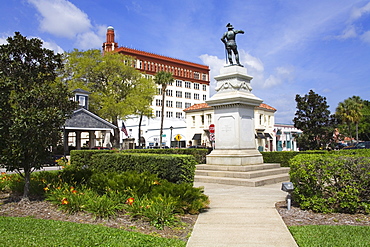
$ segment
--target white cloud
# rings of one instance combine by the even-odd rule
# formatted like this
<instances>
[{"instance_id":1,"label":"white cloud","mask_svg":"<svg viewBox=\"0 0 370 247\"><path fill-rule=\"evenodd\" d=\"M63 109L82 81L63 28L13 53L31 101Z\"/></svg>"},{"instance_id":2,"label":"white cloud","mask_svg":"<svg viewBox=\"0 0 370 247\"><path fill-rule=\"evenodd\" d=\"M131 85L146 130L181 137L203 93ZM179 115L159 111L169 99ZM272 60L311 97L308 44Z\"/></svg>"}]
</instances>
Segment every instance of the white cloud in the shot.
<instances>
[{"instance_id":1,"label":"white cloud","mask_svg":"<svg viewBox=\"0 0 370 247\"><path fill-rule=\"evenodd\" d=\"M335 36L335 38L340 39L344 39L353 38L357 36L357 34L356 29L354 25L349 25L342 33L341 35Z\"/></svg>"},{"instance_id":2,"label":"white cloud","mask_svg":"<svg viewBox=\"0 0 370 247\"><path fill-rule=\"evenodd\" d=\"M260 59L255 57L254 57L248 53L243 50L241 50L239 51L240 57L240 62L247 67L249 67L257 71L262 72L264 71L264 66Z\"/></svg>"},{"instance_id":3,"label":"white cloud","mask_svg":"<svg viewBox=\"0 0 370 247\"><path fill-rule=\"evenodd\" d=\"M221 69L225 64L225 60L221 59L216 56L208 55L209 54L204 54L198 57L203 61L203 63L210 67L210 96L211 96L216 93L215 90L216 86L216 82L214 79L215 76L219 75Z\"/></svg>"},{"instance_id":4,"label":"white cloud","mask_svg":"<svg viewBox=\"0 0 370 247\"><path fill-rule=\"evenodd\" d=\"M43 47L54 51L56 53L64 53L64 50L59 46L55 43L53 42L49 42L43 41Z\"/></svg>"},{"instance_id":5,"label":"white cloud","mask_svg":"<svg viewBox=\"0 0 370 247\"><path fill-rule=\"evenodd\" d=\"M7 36L6 38L2 37L0 37L0 45L5 44L7 44Z\"/></svg>"},{"instance_id":6,"label":"white cloud","mask_svg":"<svg viewBox=\"0 0 370 247\"><path fill-rule=\"evenodd\" d=\"M27 0L37 8L42 17L40 21L40 28L42 31L50 33L57 36L66 37L71 39L75 37L77 34L82 33L89 31L92 26L88 17L86 13L77 8L74 4L66 0Z\"/></svg>"},{"instance_id":7,"label":"white cloud","mask_svg":"<svg viewBox=\"0 0 370 247\"><path fill-rule=\"evenodd\" d=\"M368 3L364 6L360 8L355 8L352 10L351 17L352 20L356 20L362 17L364 14L369 13L370 13L370 2Z\"/></svg>"},{"instance_id":8,"label":"white cloud","mask_svg":"<svg viewBox=\"0 0 370 247\"><path fill-rule=\"evenodd\" d=\"M369 43L370 43L370 31L368 31L364 33L361 35L361 38L364 42Z\"/></svg>"}]
</instances>

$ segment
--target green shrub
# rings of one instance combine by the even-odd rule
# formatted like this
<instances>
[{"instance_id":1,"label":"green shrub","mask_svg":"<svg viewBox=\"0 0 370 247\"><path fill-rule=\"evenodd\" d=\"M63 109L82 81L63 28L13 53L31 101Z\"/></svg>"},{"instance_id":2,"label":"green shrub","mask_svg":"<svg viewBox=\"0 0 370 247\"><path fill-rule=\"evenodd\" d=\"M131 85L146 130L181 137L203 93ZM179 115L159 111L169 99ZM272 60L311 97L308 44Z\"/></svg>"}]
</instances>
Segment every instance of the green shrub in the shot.
<instances>
[{"instance_id":1,"label":"green shrub","mask_svg":"<svg viewBox=\"0 0 370 247\"><path fill-rule=\"evenodd\" d=\"M289 161L293 158L298 155L305 154L328 154L328 152L327 151L319 150L312 150L310 151L299 151L301 152L295 151L284 151L264 152L260 152L263 156L264 163L279 163L283 167L288 167L290 166Z\"/></svg>"},{"instance_id":2,"label":"green shrub","mask_svg":"<svg viewBox=\"0 0 370 247\"><path fill-rule=\"evenodd\" d=\"M293 195L294 200L299 204L302 209L311 209L316 212L364 213L370 213L370 157L352 156L324 155L312 155L301 155L297 156L290 161L291 165L290 173L291 179L295 187Z\"/></svg>"},{"instance_id":3,"label":"green shrub","mask_svg":"<svg viewBox=\"0 0 370 247\"><path fill-rule=\"evenodd\" d=\"M181 149L175 148L171 148L169 149L135 149L123 150L120 152L127 153L141 153L162 154L177 154L190 155L194 156L194 157L198 164L202 164L206 163L206 155L210 153L210 150L206 149L186 148L188 149L180 148Z\"/></svg>"},{"instance_id":4,"label":"green shrub","mask_svg":"<svg viewBox=\"0 0 370 247\"><path fill-rule=\"evenodd\" d=\"M165 226L170 226L174 224L176 220L174 216L174 212L176 203L176 199L170 196L164 196L158 195L149 197L148 195L144 195L140 197L136 196L132 197L130 203L127 203L126 210L129 211L129 214L134 217L144 217L154 226L161 229Z\"/></svg>"},{"instance_id":5,"label":"green shrub","mask_svg":"<svg viewBox=\"0 0 370 247\"><path fill-rule=\"evenodd\" d=\"M82 168L86 168L90 166L91 164L91 157L96 154L109 153L115 153L119 151L113 150L71 150L70 157L70 163L72 167Z\"/></svg>"},{"instance_id":6,"label":"green shrub","mask_svg":"<svg viewBox=\"0 0 370 247\"><path fill-rule=\"evenodd\" d=\"M193 183L194 179L195 169L196 162L192 156L188 155L167 155L145 154L140 154L134 153L130 154L124 153L115 153L111 154L97 154L91 157L91 163L89 168L94 171L115 171L122 172L132 170L136 171L140 173L147 172L158 175L158 177L162 178L174 183Z\"/></svg>"},{"instance_id":7,"label":"green shrub","mask_svg":"<svg viewBox=\"0 0 370 247\"><path fill-rule=\"evenodd\" d=\"M90 178L82 184L75 183L71 184L60 180L56 181L45 188L46 194L46 198L61 209L67 212L72 213L83 211L92 213L95 217L102 218L114 217L120 211L124 209L134 216L138 216L143 217L157 227L162 227L176 222L174 214L183 213L197 213L208 206L209 202L208 197L204 195L202 188L193 188L191 184L186 183L178 184L171 183L153 174L145 173L140 174L134 171L122 172L124 173L112 172L97 172L88 177Z\"/></svg>"}]
</instances>

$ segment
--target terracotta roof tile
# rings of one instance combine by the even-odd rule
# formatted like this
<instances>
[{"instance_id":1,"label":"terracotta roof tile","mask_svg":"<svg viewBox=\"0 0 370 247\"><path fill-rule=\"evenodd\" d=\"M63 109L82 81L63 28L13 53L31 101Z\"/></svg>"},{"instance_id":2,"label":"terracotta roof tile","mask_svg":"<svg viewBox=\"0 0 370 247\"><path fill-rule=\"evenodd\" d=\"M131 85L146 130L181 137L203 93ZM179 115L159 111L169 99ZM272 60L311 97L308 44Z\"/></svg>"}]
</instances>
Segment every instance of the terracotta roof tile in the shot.
<instances>
[{"instance_id":1,"label":"terracotta roof tile","mask_svg":"<svg viewBox=\"0 0 370 247\"><path fill-rule=\"evenodd\" d=\"M261 108L264 108L269 110L278 111L276 109L266 104L262 103L258 106Z\"/></svg>"},{"instance_id":2,"label":"terracotta roof tile","mask_svg":"<svg viewBox=\"0 0 370 247\"><path fill-rule=\"evenodd\" d=\"M183 110L183 111L187 112L185 111L188 111L198 110L205 109L213 108L206 103L201 103L199 104L195 104Z\"/></svg>"}]
</instances>

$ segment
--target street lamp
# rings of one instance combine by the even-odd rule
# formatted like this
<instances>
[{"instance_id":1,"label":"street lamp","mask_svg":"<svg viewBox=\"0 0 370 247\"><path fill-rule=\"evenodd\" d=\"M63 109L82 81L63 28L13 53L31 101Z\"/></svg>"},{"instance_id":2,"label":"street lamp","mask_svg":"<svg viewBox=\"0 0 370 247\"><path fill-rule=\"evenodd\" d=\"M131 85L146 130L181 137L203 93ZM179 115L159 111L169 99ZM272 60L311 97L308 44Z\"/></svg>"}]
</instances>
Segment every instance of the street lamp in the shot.
<instances>
[{"instance_id":1,"label":"street lamp","mask_svg":"<svg viewBox=\"0 0 370 247\"><path fill-rule=\"evenodd\" d=\"M171 130L170 135L170 148L172 148L172 134L173 128L174 127L170 126L170 132Z\"/></svg>"}]
</instances>

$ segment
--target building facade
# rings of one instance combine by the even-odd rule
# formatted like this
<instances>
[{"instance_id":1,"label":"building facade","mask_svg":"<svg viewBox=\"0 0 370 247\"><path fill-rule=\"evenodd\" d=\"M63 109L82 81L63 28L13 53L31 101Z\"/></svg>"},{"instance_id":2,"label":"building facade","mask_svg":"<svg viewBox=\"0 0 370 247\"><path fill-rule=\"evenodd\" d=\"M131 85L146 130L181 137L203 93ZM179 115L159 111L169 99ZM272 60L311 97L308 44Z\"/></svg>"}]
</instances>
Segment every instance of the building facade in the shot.
<instances>
[{"instance_id":1,"label":"building facade","mask_svg":"<svg viewBox=\"0 0 370 247\"><path fill-rule=\"evenodd\" d=\"M276 151L299 151L298 147L297 146L296 137L304 132L302 132L302 131L296 128L295 128L293 124L275 124L274 133L275 131L276 139Z\"/></svg>"},{"instance_id":2,"label":"building facade","mask_svg":"<svg viewBox=\"0 0 370 247\"><path fill-rule=\"evenodd\" d=\"M200 145L210 147L212 147L212 139L209 130L209 126L214 123L214 109L205 103L194 105L184 110L186 114L187 130L186 139L189 141L188 145ZM276 140L274 132L274 114L276 109L266 104L262 103L254 109L255 129L255 138L256 146L259 151L276 151ZM216 142L215 148L217 148L217 144Z\"/></svg>"},{"instance_id":3,"label":"building facade","mask_svg":"<svg viewBox=\"0 0 370 247\"><path fill-rule=\"evenodd\" d=\"M173 83L167 86L165 102L162 102L161 91L161 86L157 87L157 94L154 98L151 105L155 118L151 119L146 118L142 120L140 138L146 143L145 146L154 147L159 146L160 118L163 113L164 117L164 133L162 139L162 146L171 146L171 141L175 141L174 136L179 135L182 137L178 144L184 145L186 130L185 116L183 110L195 104L203 103L208 99L210 90L209 86L210 82L209 73L209 67L207 66L186 61L125 47L121 47L114 41L115 36L113 27L108 27L106 37L106 42L103 43L103 52L118 52L124 55L134 57L134 67L142 73L146 78L152 78L158 71L164 71L172 73L174 79ZM130 138L131 137L138 139L139 117L132 116L124 122ZM162 112L162 104L164 104L164 112ZM122 135L122 140L128 136ZM172 137L169 132L171 129Z\"/></svg>"}]
</instances>

